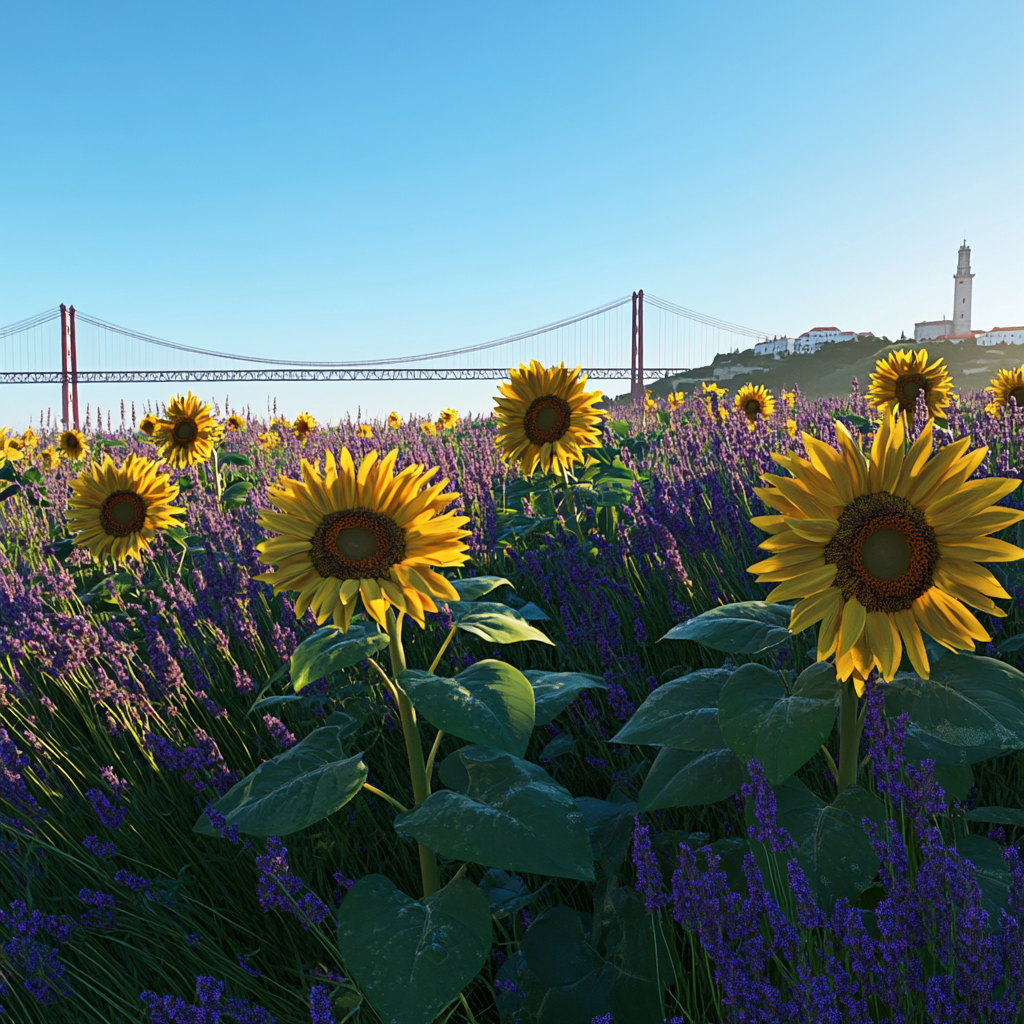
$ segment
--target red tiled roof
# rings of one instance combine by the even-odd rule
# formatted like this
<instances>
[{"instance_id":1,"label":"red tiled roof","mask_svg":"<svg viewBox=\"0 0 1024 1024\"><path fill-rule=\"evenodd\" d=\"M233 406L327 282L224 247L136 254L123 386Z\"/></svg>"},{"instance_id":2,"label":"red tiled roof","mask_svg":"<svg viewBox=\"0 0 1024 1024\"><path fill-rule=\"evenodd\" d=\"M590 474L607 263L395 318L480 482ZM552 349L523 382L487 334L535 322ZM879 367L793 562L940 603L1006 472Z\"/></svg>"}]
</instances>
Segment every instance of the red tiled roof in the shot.
<instances>
[{"instance_id":1,"label":"red tiled roof","mask_svg":"<svg viewBox=\"0 0 1024 1024\"><path fill-rule=\"evenodd\" d=\"M1024 326L1018 326L1016 327L993 327L989 332L979 332L982 333L1009 332L1020 331L1024 331Z\"/></svg>"}]
</instances>

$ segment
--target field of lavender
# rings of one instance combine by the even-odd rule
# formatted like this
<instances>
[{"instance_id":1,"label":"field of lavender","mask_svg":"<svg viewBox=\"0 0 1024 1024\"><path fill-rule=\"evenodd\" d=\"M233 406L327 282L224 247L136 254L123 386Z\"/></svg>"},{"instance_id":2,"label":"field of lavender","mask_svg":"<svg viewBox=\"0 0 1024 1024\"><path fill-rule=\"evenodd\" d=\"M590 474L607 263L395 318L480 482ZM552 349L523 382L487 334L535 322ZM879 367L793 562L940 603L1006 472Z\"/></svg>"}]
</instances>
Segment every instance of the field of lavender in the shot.
<instances>
[{"instance_id":1,"label":"field of lavender","mask_svg":"<svg viewBox=\"0 0 1024 1024\"><path fill-rule=\"evenodd\" d=\"M704 1024L708 1022L1008 1022L1024 1020L1024 870L1015 845L1024 837L1024 562L993 565L1007 617L978 613L990 636L970 655L925 640L932 678L922 680L906 655L888 684L872 671L850 705L830 663L816 661L816 628L789 633L790 603L764 605L770 586L748 572L767 534L750 522L768 511L754 491L780 451L807 456L802 430L834 447L843 424L867 451L881 428L855 381L851 396L810 402L794 392L752 423L712 392L612 410L585 468L524 478L496 447L497 421L456 417L304 428L237 415L208 460L170 470L185 517L157 533L140 560L111 563L74 544L68 529L70 482L101 455L154 457L152 428L132 414L87 425L80 459L44 455L61 431L43 421L0 469L0 683L1 1018L22 1022L158 1022L425 1024ZM275 483L346 448L354 459L397 448L397 466L437 466L457 494L469 560L444 574L458 594L424 616L354 617L347 634L258 578ZM957 437L988 448L974 476L1019 478L1024 459L1024 413L962 392L933 436L938 459ZM443 703L438 680L461 683L462 704ZM908 441L925 431L928 411L920 401ZM994 535L1022 545L1024 523ZM1001 505L1024 508L1016 490Z\"/></svg>"}]
</instances>

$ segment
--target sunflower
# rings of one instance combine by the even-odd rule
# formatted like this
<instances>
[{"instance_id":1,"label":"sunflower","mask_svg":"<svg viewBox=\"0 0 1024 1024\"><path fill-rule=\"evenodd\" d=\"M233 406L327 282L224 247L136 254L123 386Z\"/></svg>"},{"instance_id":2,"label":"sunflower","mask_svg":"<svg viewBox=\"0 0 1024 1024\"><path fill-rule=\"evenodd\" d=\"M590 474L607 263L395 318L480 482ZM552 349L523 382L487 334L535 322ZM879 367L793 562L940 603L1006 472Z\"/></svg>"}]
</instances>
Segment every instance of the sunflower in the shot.
<instances>
[{"instance_id":1,"label":"sunflower","mask_svg":"<svg viewBox=\"0 0 1024 1024\"><path fill-rule=\"evenodd\" d=\"M291 428L294 435L301 441L305 441L316 427L316 420L310 413L300 413L295 419Z\"/></svg>"},{"instance_id":2,"label":"sunflower","mask_svg":"<svg viewBox=\"0 0 1024 1024\"><path fill-rule=\"evenodd\" d=\"M224 427L216 422L210 411L210 406L202 403L200 399L189 391L187 396L175 396L168 405L165 416L159 419L152 439L165 460L173 467L182 468L194 464L206 462L223 436Z\"/></svg>"},{"instance_id":3,"label":"sunflower","mask_svg":"<svg viewBox=\"0 0 1024 1024\"><path fill-rule=\"evenodd\" d=\"M302 481L282 477L270 490L270 499L282 512L260 511L259 523L276 535L256 546L262 562L277 568L254 578L272 584L275 593L298 591L294 609L299 618L310 608L319 624L329 619L346 631L359 597L367 613L383 627L389 606L407 613L422 627L425 611L437 612L435 600L458 601L458 592L433 569L463 565L468 559L465 524L469 518L445 509L460 496L445 490L447 479L431 482L437 471L414 463L395 475L396 448L380 459L378 451L368 452L357 468L348 449L343 447L337 460L328 450L323 477L318 466L302 460Z\"/></svg>"},{"instance_id":4,"label":"sunflower","mask_svg":"<svg viewBox=\"0 0 1024 1024\"><path fill-rule=\"evenodd\" d=\"M984 390L992 394L992 400L990 404L999 408L1008 408L1011 398L1015 400L1018 410L1024 409L1024 364L1018 369L1007 370L1001 369L998 374Z\"/></svg>"},{"instance_id":5,"label":"sunflower","mask_svg":"<svg viewBox=\"0 0 1024 1024\"><path fill-rule=\"evenodd\" d=\"M685 393L681 391L669 393L666 398L667 404L671 410L675 410L681 408L685 401Z\"/></svg>"},{"instance_id":6,"label":"sunflower","mask_svg":"<svg viewBox=\"0 0 1024 1024\"><path fill-rule=\"evenodd\" d=\"M225 426L228 431L235 432L244 432L246 428L246 422L244 418L236 414L230 414L225 421Z\"/></svg>"},{"instance_id":7,"label":"sunflower","mask_svg":"<svg viewBox=\"0 0 1024 1024\"><path fill-rule=\"evenodd\" d=\"M8 427L4 427L0 429L0 465L6 461L16 461L22 459L23 455L20 449L15 446L16 439L6 437Z\"/></svg>"},{"instance_id":8,"label":"sunflower","mask_svg":"<svg viewBox=\"0 0 1024 1024\"><path fill-rule=\"evenodd\" d=\"M601 415L594 406L602 397L601 391L585 392L587 378L579 366L570 371L563 364L546 370L537 360L509 371L509 380L498 385L502 396L496 398L495 414L498 420L498 434L495 442L505 461L518 460L520 472L528 477L540 466L543 472L564 473L575 463L583 461L583 450L601 445Z\"/></svg>"},{"instance_id":9,"label":"sunflower","mask_svg":"<svg viewBox=\"0 0 1024 1024\"><path fill-rule=\"evenodd\" d=\"M795 391L787 391L782 388L781 397L791 411L794 408L796 396Z\"/></svg>"},{"instance_id":10,"label":"sunflower","mask_svg":"<svg viewBox=\"0 0 1024 1024\"><path fill-rule=\"evenodd\" d=\"M797 421L789 417L786 422L786 429L787 433L790 438L795 438L798 427Z\"/></svg>"},{"instance_id":11,"label":"sunflower","mask_svg":"<svg viewBox=\"0 0 1024 1024\"><path fill-rule=\"evenodd\" d=\"M281 442L279 434L274 431L268 431L258 435L258 440L264 451L270 451L280 446Z\"/></svg>"},{"instance_id":12,"label":"sunflower","mask_svg":"<svg viewBox=\"0 0 1024 1024\"><path fill-rule=\"evenodd\" d=\"M138 430L148 438L152 438L160 421L153 414L146 414L139 423Z\"/></svg>"},{"instance_id":13,"label":"sunflower","mask_svg":"<svg viewBox=\"0 0 1024 1024\"><path fill-rule=\"evenodd\" d=\"M59 451L52 446L49 446L40 453L41 460L44 470L50 470L55 469L59 466L61 459Z\"/></svg>"},{"instance_id":14,"label":"sunflower","mask_svg":"<svg viewBox=\"0 0 1024 1024\"><path fill-rule=\"evenodd\" d=\"M644 410L648 412L655 412L658 408L658 401L656 397L654 397L651 391L645 391Z\"/></svg>"},{"instance_id":15,"label":"sunflower","mask_svg":"<svg viewBox=\"0 0 1024 1024\"><path fill-rule=\"evenodd\" d=\"M132 558L141 559L141 552L150 546L158 531L180 524L179 519L186 511L171 504L180 492L178 486L171 483L167 475L158 472L160 463L131 453L119 469L109 455L104 455L102 463L95 463L71 482L72 494L68 500L67 522L76 546L87 549L98 559L109 554L116 562Z\"/></svg>"},{"instance_id":16,"label":"sunflower","mask_svg":"<svg viewBox=\"0 0 1024 1024\"><path fill-rule=\"evenodd\" d=\"M427 420L422 423L420 428L422 433L427 436L433 436L437 434L437 429L432 421Z\"/></svg>"},{"instance_id":17,"label":"sunflower","mask_svg":"<svg viewBox=\"0 0 1024 1024\"><path fill-rule=\"evenodd\" d=\"M459 415L456 409L451 408L441 409L438 418L438 427L441 429L454 429L457 425L459 421Z\"/></svg>"},{"instance_id":18,"label":"sunflower","mask_svg":"<svg viewBox=\"0 0 1024 1024\"><path fill-rule=\"evenodd\" d=\"M705 382L702 385L702 394L706 396L714 395L722 399L727 393L727 389L713 383Z\"/></svg>"},{"instance_id":19,"label":"sunflower","mask_svg":"<svg viewBox=\"0 0 1024 1024\"><path fill-rule=\"evenodd\" d=\"M367 424L361 424L356 427L356 436L362 438L373 438L373 433L371 425Z\"/></svg>"},{"instance_id":20,"label":"sunflower","mask_svg":"<svg viewBox=\"0 0 1024 1024\"><path fill-rule=\"evenodd\" d=\"M704 398L704 403L709 416L714 419L719 425L723 425L726 421L728 417L728 409L717 401L717 396L712 392L709 396Z\"/></svg>"},{"instance_id":21,"label":"sunflower","mask_svg":"<svg viewBox=\"0 0 1024 1024\"><path fill-rule=\"evenodd\" d=\"M291 431L292 425L283 414L273 419L270 424L270 428L283 433Z\"/></svg>"},{"instance_id":22,"label":"sunflower","mask_svg":"<svg viewBox=\"0 0 1024 1024\"><path fill-rule=\"evenodd\" d=\"M942 417L949 402L952 380L941 357L929 365L927 351L923 349L917 352L901 349L876 362L876 371L870 375L871 384L866 398L870 404L880 411L897 407L902 413L913 417L918 396L923 393L929 417Z\"/></svg>"},{"instance_id":23,"label":"sunflower","mask_svg":"<svg viewBox=\"0 0 1024 1024\"><path fill-rule=\"evenodd\" d=\"M389 427L394 430L400 429L402 425L402 418L396 411L392 411L388 416L387 421Z\"/></svg>"},{"instance_id":24,"label":"sunflower","mask_svg":"<svg viewBox=\"0 0 1024 1024\"><path fill-rule=\"evenodd\" d=\"M28 427L23 434L21 439L24 450L31 451L35 450L38 445L38 438L32 428Z\"/></svg>"},{"instance_id":25,"label":"sunflower","mask_svg":"<svg viewBox=\"0 0 1024 1024\"><path fill-rule=\"evenodd\" d=\"M974 641L991 639L966 604L998 617L1006 615L992 600L1010 597L994 576L977 563L1015 560L1024 557L1023 549L988 536L1024 519L1024 512L991 504L1013 491L1021 481L996 478L969 479L987 456L986 446L968 453L969 437L957 440L932 453L932 420L905 451L905 419L895 409L884 415L867 459L843 424L836 420L839 451L806 433L802 434L809 460L790 452L771 456L791 476L763 475L768 486L754 489L764 502L781 514L754 517L750 522L772 535L759 545L771 555L748 569L762 582L779 583L766 599L771 603L796 599L789 626L795 634L820 621L817 652L819 662L835 653L838 678L853 678L859 694L870 671L876 666L888 682L898 670L904 647L917 674L928 679L930 668L922 634L953 651L973 649Z\"/></svg>"},{"instance_id":26,"label":"sunflower","mask_svg":"<svg viewBox=\"0 0 1024 1024\"><path fill-rule=\"evenodd\" d=\"M85 457L88 453L89 449L83 434L79 430L69 429L61 433L58 442L58 448L62 456L72 461L76 461Z\"/></svg>"},{"instance_id":27,"label":"sunflower","mask_svg":"<svg viewBox=\"0 0 1024 1024\"><path fill-rule=\"evenodd\" d=\"M748 384L737 391L734 401L735 408L744 413L750 425L755 427L759 415L766 420L774 411L775 403L771 394L761 385Z\"/></svg>"}]
</instances>

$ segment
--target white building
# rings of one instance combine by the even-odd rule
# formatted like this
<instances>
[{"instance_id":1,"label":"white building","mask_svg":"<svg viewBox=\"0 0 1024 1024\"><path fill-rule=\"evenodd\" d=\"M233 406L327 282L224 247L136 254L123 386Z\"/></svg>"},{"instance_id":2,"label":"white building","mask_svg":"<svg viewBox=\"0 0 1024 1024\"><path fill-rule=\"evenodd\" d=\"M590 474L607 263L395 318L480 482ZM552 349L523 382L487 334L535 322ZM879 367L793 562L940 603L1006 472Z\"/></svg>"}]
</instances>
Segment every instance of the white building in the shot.
<instances>
[{"instance_id":1,"label":"white building","mask_svg":"<svg viewBox=\"0 0 1024 1024\"><path fill-rule=\"evenodd\" d=\"M1014 327L1000 328L996 327L989 331L975 334L976 341L979 346L1010 345L1024 345L1024 327Z\"/></svg>"},{"instance_id":2,"label":"white building","mask_svg":"<svg viewBox=\"0 0 1024 1024\"><path fill-rule=\"evenodd\" d=\"M794 340L793 350L794 354L809 354L815 352L824 345L849 341L856 337L855 332L844 332L834 327L815 327Z\"/></svg>"},{"instance_id":3,"label":"white building","mask_svg":"<svg viewBox=\"0 0 1024 1024\"><path fill-rule=\"evenodd\" d=\"M795 339L790 337L777 337L754 344L754 356L772 356L778 359L793 352Z\"/></svg>"},{"instance_id":4,"label":"white building","mask_svg":"<svg viewBox=\"0 0 1024 1024\"><path fill-rule=\"evenodd\" d=\"M933 321L916 322L914 336L916 342L952 337L962 338L971 334L972 294L973 275L970 266L970 250L965 240L958 253L958 263L954 278L954 305L952 318Z\"/></svg>"}]
</instances>

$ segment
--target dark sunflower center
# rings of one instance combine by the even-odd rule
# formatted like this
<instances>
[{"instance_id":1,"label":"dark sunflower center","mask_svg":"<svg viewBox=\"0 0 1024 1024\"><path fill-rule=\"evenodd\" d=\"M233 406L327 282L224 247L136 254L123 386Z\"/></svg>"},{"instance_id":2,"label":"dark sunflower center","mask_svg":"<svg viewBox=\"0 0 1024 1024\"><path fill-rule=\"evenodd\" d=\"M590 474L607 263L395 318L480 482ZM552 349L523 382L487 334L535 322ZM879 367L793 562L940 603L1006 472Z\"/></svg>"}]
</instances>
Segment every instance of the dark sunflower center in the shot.
<instances>
[{"instance_id":1,"label":"dark sunflower center","mask_svg":"<svg viewBox=\"0 0 1024 1024\"><path fill-rule=\"evenodd\" d=\"M557 395L547 395L536 399L529 406L524 418L524 431L531 442L537 445L554 442L561 439L568 431L570 425L571 409L568 403Z\"/></svg>"},{"instance_id":2,"label":"dark sunflower center","mask_svg":"<svg viewBox=\"0 0 1024 1024\"><path fill-rule=\"evenodd\" d=\"M824 550L825 562L838 566L834 584L847 600L854 597L868 610L889 613L910 608L914 601L933 585L933 574L938 558L937 540L923 513L905 498L885 492L859 496L845 508L839 517L837 531Z\"/></svg>"},{"instance_id":3,"label":"dark sunflower center","mask_svg":"<svg viewBox=\"0 0 1024 1024\"><path fill-rule=\"evenodd\" d=\"M761 403L756 399L750 399L745 404L744 408L747 416L753 419L761 412Z\"/></svg>"},{"instance_id":4,"label":"dark sunflower center","mask_svg":"<svg viewBox=\"0 0 1024 1024\"><path fill-rule=\"evenodd\" d=\"M388 579L391 567L405 557L405 531L387 515L363 508L334 512L324 518L314 534L311 544L311 562L320 576L342 579Z\"/></svg>"},{"instance_id":5,"label":"dark sunflower center","mask_svg":"<svg viewBox=\"0 0 1024 1024\"><path fill-rule=\"evenodd\" d=\"M108 535L116 537L125 537L142 529L145 524L146 512L145 502L137 493L129 491L116 491L109 495L101 506L99 515L101 527Z\"/></svg>"},{"instance_id":6,"label":"dark sunflower center","mask_svg":"<svg viewBox=\"0 0 1024 1024\"><path fill-rule=\"evenodd\" d=\"M1014 389L1009 392L1008 399L1013 398L1016 402L1019 409L1024 407L1024 386L1022 386Z\"/></svg>"},{"instance_id":7,"label":"dark sunflower center","mask_svg":"<svg viewBox=\"0 0 1024 1024\"><path fill-rule=\"evenodd\" d=\"M919 374L911 374L898 377L895 387L895 395L901 410L911 410L915 408L917 399L920 394L927 396L929 389L928 380Z\"/></svg>"},{"instance_id":8,"label":"dark sunflower center","mask_svg":"<svg viewBox=\"0 0 1024 1024\"><path fill-rule=\"evenodd\" d=\"M192 441L196 436L198 432L198 426L191 418L182 420L175 424L173 431L173 435L178 441L186 444Z\"/></svg>"}]
</instances>

